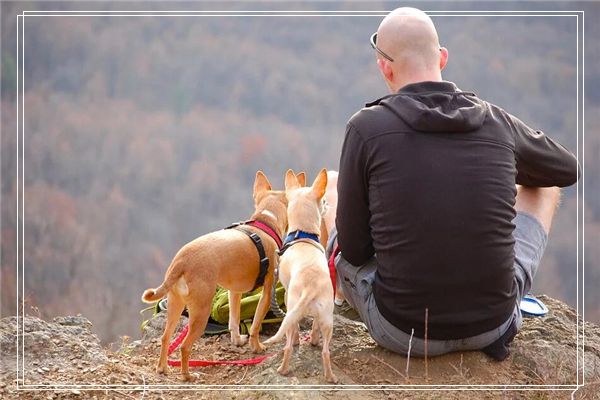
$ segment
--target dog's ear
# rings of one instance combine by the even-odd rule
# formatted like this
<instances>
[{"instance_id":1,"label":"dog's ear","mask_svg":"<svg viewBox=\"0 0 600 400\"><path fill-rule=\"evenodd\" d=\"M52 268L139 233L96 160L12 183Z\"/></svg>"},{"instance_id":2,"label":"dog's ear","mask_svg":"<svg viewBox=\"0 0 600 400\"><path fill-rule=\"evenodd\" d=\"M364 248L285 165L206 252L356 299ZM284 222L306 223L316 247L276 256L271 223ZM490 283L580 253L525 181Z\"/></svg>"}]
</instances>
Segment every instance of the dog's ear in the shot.
<instances>
[{"instance_id":1,"label":"dog's ear","mask_svg":"<svg viewBox=\"0 0 600 400\"><path fill-rule=\"evenodd\" d=\"M255 200L257 199L258 195L266 191L272 190L271 184L270 183L267 178L263 172L259 170L256 174L255 182L254 183L253 196Z\"/></svg>"},{"instance_id":2,"label":"dog's ear","mask_svg":"<svg viewBox=\"0 0 600 400\"><path fill-rule=\"evenodd\" d=\"M298 179L293 171L294 170L289 169L286 173L285 180L285 190L287 191L295 189L300 187L300 182L299 184Z\"/></svg>"},{"instance_id":3,"label":"dog's ear","mask_svg":"<svg viewBox=\"0 0 600 400\"><path fill-rule=\"evenodd\" d=\"M312 187L312 191L316 198L319 200L324 196L326 190L327 182L327 171L324 167L319 173L313 183Z\"/></svg>"},{"instance_id":4,"label":"dog's ear","mask_svg":"<svg viewBox=\"0 0 600 400\"><path fill-rule=\"evenodd\" d=\"M306 175L304 171L297 173L296 176L296 177L301 187L305 187L306 185Z\"/></svg>"}]
</instances>

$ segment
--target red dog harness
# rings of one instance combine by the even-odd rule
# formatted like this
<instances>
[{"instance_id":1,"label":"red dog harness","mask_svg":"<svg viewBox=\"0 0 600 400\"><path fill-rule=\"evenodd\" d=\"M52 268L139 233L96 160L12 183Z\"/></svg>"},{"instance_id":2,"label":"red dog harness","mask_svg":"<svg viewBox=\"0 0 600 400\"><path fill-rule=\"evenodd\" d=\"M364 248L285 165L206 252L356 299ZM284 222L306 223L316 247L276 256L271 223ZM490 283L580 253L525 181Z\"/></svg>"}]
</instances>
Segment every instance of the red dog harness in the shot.
<instances>
[{"instance_id":1,"label":"red dog harness","mask_svg":"<svg viewBox=\"0 0 600 400\"><path fill-rule=\"evenodd\" d=\"M279 237L274 229L268 225L262 222L254 220L253 220L245 222L248 225L253 226L261 230L269 235L270 237L274 239L278 247L278 249L281 249L282 245L282 241L280 237Z\"/></svg>"}]
</instances>

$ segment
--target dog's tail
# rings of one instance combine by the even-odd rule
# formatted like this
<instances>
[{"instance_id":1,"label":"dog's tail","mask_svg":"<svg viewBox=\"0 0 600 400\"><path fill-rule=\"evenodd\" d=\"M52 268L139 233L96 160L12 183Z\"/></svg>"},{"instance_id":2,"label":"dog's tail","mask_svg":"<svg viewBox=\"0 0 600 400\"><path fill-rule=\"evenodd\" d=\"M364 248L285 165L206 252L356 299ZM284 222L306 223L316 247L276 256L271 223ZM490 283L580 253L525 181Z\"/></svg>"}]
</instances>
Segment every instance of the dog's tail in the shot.
<instances>
[{"instance_id":1,"label":"dog's tail","mask_svg":"<svg viewBox=\"0 0 600 400\"><path fill-rule=\"evenodd\" d=\"M179 263L172 267L174 268L169 268L170 270L168 274L162 284L157 288L150 288L145 290L142 296L141 300L146 303L152 303L163 298L182 275L183 273L183 269L180 263Z\"/></svg>"},{"instance_id":2,"label":"dog's tail","mask_svg":"<svg viewBox=\"0 0 600 400\"><path fill-rule=\"evenodd\" d=\"M304 314L303 310L304 311L311 300L311 298L307 292L303 291L298 301L292 308L288 310L286 315L279 329L275 335L262 343L269 344L275 343L279 341L283 338L285 334L293 325L298 323Z\"/></svg>"},{"instance_id":3,"label":"dog's tail","mask_svg":"<svg viewBox=\"0 0 600 400\"><path fill-rule=\"evenodd\" d=\"M163 287L165 286L163 285L162 285L158 288L154 288L156 289L150 288L145 290L142 297L142 301L146 303L152 303L164 297L164 295L169 291Z\"/></svg>"}]
</instances>

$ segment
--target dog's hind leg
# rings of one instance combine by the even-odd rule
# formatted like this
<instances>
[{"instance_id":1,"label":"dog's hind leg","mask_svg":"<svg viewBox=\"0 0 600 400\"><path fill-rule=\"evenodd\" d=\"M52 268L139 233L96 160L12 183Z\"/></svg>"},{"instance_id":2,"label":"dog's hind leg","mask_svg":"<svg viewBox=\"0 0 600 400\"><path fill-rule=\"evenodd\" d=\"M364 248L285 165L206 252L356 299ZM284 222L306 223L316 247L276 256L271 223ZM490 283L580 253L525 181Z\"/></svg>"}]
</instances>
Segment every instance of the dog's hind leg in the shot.
<instances>
[{"instance_id":1,"label":"dog's hind leg","mask_svg":"<svg viewBox=\"0 0 600 400\"><path fill-rule=\"evenodd\" d=\"M179 296L170 292L167 294L167 317L164 332L161 341L161 348L160 357L157 365L156 372L160 374L167 374L168 370L167 362L168 354L169 342L174 332L182 312L185 306L183 299Z\"/></svg>"},{"instance_id":2,"label":"dog's hind leg","mask_svg":"<svg viewBox=\"0 0 600 400\"><path fill-rule=\"evenodd\" d=\"M323 337L322 357L325 379L330 383L337 383L338 381L337 377L333 374L331 364L329 348L330 343L332 338L333 328L333 317L331 316L330 318L326 318L321 321L320 325L321 329L321 333Z\"/></svg>"},{"instance_id":3,"label":"dog's hind leg","mask_svg":"<svg viewBox=\"0 0 600 400\"><path fill-rule=\"evenodd\" d=\"M287 375L290 371L289 367L294 345L294 338L298 335L297 324L291 326L286 333L286 344L284 348L284 352L282 362L280 366L277 370L278 373L282 375Z\"/></svg>"},{"instance_id":4,"label":"dog's hind leg","mask_svg":"<svg viewBox=\"0 0 600 400\"><path fill-rule=\"evenodd\" d=\"M189 363L190 355L194 342L203 334L207 324L212 304L212 296L197 296L195 297L189 297L188 307L189 317L189 329L181 347L181 373L183 381L192 381L196 378L189 373ZM202 287L203 293L214 293L216 286L214 285L211 287Z\"/></svg>"},{"instance_id":5,"label":"dog's hind leg","mask_svg":"<svg viewBox=\"0 0 600 400\"><path fill-rule=\"evenodd\" d=\"M239 325L240 321L240 305L242 293L236 292L230 290L228 291L229 307L229 325L228 325L230 332L232 345L240 346L244 345L247 341L247 335L240 335Z\"/></svg>"},{"instance_id":6,"label":"dog's hind leg","mask_svg":"<svg viewBox=\"0 0 600 400\"><path fill-rule=\"evenodd\" d=\"M300 336L299 331L300 333L300 327L299 323L296 323L292 331L293 339L293 345L296 346L300 345Z\"/></svg>"},{"instance_id":7,"label":"dog's hind leg","mask_svg":"<svg viewBox=\"0 0 600 400\"><path fill-rule=\"evenodd\" d=\"M312 327L311 331L310 344L314 346L317 346L319 342L320 333L318 316L314 316Z\"/></svg>"},{"instance_id":8,"label":"dog's hind leg","mask_svg":"<svg viewBox=\"0 0 600 400\"><path fill-rule=\"evenodd\" d=\"M293 331L293 345L296 346L300 344L299 324L300 323L297 323Z\"/></svg>"}]
</instances>

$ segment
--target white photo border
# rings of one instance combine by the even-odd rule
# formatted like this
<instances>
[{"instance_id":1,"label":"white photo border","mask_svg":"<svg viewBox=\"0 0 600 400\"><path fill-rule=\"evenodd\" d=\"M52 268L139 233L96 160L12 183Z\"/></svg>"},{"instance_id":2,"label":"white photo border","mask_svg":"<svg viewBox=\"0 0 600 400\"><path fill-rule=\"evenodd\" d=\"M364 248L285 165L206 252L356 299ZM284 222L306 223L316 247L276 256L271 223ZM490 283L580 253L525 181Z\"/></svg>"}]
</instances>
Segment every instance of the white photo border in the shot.
<instances>
[{"instance_id":1,"label":"white photo border","mask_svg":"<svg viewBox=\"0 0 600 400\"><path fill-rule=\"evenodd\" d=\"M577 383L570 385L383 385L206 385L196 384L176 385L172 384L144 385L55 384L41 385L24 383L25 371L24 355L25 351L23 336L24 330L24 320L19 313L25 311L24 218L24 150L25 142L24 127L25 123L24 80L24 25L25 17L43 16L48 17L106 16L123 17L165 16L202 17L229 16L280 17L316 17L320 16L337 17L362 17L385 16L391 11L293 11L287 10L251 11L90 11L22 11L17 17L17 283L17 391L41 391L45 390L68 391L76 389L91 390L117 390L144 391L153 389L178 391L183 390L280 390L382 390L393 391L416 390L455 391L459 390L488 391L492 390L557 391L571 391L572 395L585 384L585 356L584 352L585 334L585 288L583 284L585 280L585 224L583 202L585 195L585 175L576 183L577 205L577 228L576 232L577 254L577 302L576 306L577 316L576 348L577 362ZM585 139L585 11L530 11L526 10L512 11L464 11L425 11L430 17L487 17L506 16L529 17L576 17L577 29L577 81L576 132L577 136L576 155L583 172L585 159L584 145Z\"/></svg>"}]
</instances>

